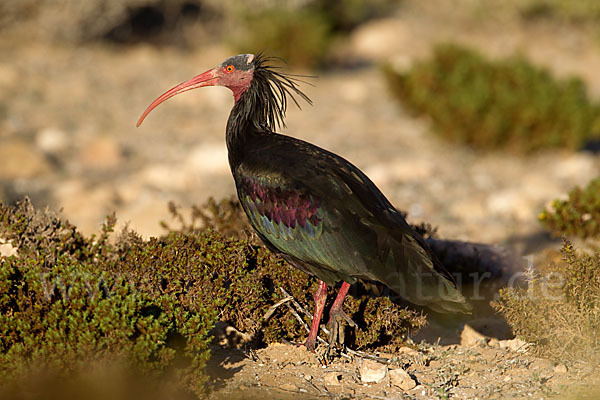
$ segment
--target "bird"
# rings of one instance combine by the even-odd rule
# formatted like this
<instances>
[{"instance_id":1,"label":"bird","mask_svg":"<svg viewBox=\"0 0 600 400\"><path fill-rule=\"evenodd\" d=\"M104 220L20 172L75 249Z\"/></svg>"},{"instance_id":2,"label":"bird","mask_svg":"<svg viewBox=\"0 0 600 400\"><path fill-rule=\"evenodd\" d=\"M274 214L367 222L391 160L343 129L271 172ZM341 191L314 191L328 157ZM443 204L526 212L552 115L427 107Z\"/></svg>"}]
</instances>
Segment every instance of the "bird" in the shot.
<instances>
[{"instance_id":1,"label":"bird","mask_svg":"<svg viewBox=\"0 0 600 400\"><path fill-rule=\"evenodd\" d=\"M351 285L358 281L383 284L409 302L442 313L470 313L471 307L460 292L452 276L441 263L423 238L406 221L403 216L368 177L358 168L342 157L303 140L277 133L277 129L284 127L287 108L291 100L300 108L299 98L312 105L310 98L300 90L301 76L283 72L278 58L259 53L236 55L207 71L166 91L148 106L137 122L138 128L152 110L167 99L193 89L210 86L223 86L233 91L234 103L226 124L226 142L229 162L239 201L257 235L268 249L279 255L292 266L318 278L319 284L314 296L315 306L311 326L304 346L314 351L327 296L327 287L342 282L337 295L329 310L330 345L343 344L344 323L355 326L354 322L343 310L343 303Z\"/></svg>"}]
</instances>

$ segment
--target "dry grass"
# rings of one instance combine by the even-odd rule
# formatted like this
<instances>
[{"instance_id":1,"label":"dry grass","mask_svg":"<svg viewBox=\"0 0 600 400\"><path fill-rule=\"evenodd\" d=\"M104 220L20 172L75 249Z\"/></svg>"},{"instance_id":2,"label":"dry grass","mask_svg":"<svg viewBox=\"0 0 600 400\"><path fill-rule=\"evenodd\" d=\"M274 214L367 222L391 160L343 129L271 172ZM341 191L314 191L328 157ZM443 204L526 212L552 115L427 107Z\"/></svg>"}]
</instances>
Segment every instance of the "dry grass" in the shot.
<instances>
[{"instance_id":1,"label":"dry grass","mask_svg":"<svg viewBox=\"0 0 600 400\"><path fill-rule=\"evenodd\" d=\"M528 341L536 344L536 350L539 354L560 360L582 360L596 362L600 360L600 254L587 255L578 253L571 243L565 240L561 251L563 258L562 262L550 265L541 272L531 270L527 271L527 288L508 287L501 291L499 300L493 303L494 308L503 314L513 329L514 333Z\"/></svg>"}]
</instances>

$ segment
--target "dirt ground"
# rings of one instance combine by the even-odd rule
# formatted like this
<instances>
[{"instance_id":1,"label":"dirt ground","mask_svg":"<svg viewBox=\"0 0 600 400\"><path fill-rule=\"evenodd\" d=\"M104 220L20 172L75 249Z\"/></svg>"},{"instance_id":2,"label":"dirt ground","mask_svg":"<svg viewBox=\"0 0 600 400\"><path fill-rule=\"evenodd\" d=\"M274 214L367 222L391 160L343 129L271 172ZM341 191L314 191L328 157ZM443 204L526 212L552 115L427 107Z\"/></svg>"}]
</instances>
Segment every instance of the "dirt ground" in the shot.
<instances>
[{"instance_id":1,"label":"dirt ground","mask_svg":"<svg viewBox=\"0 0 600 400\"><path fill-rule=\"evenodd\" d=\"M154 111L138 130L135 121L148 104L165 90L214 66L232 54L221 42L187 50L141 44L127 47L103 42L81 45L23 40L24 28L0 34L0 201L11 202L26 194L39 206L50 205L87 233L96 232L104 217L115 210L118 220L146 236L162 234L159 221L169 219L167 204L170 200L186 209L211 197L220 198L234 193L224 142L225 123L232 104L231 94L224 88L212 88L174 98ZM427 53L436 42L453 40L473 46L495 57L520 52L560 76L575 74L584 79L596 101L600 96L600 43L586 26L555 25L542 21L526 23L498 15L488 19L455 10L451 1L426 2L407 1L401 12L359 27L340 50L340 54L361 61L362 67L322 72L304 88L315 105L289 110L285 133L314 143L346 157L367 173L397 207L407 211L412 222L427 221L438 227L440 237L502 245L538 264L541 249L557 246L536 221L537 213L550 201L600 175L600 158L596 153L551 151L524 156L493 153L483 154L448 144L430 132L428 121L411 117L389 96L377 64L389 60L404 68ZM379 372L385 368L385 377L378 383L363 383L361 368L366 358L340 356L325 362L322 346L315 354L285 343L255 351L218 348L208 368L216 398L338 398L411 399L600 398L600 390L590 391L590 385L598 386L598 367L584 363L558 363L534 356L528 345L515 346L499 316L488 313L468 322L486 335L473 343L461 338L462 324L444 329L432 322L410 345L391 354L374 354ZM390 382L391 369L406 371L416 386L405 391Z\"/></svg>"},{"instance_id":2,"label":"dirt ground","mask_svg":"<svg viewBox=\"0 0 600 400\"><path fill-rule=\"evenodd\" d=\"M382 360L374 362L383 370L387 370L387 374L378 382L363 382L363 364L373 362L357 356L351 359L339 358L327 363L316 354L292 344L276 344L250 354L239 351L216 350L212 370L208 367L214 378L214 397L218 399L246 399L250 398L305 399L327 398L338 399L364 398L379 399L490 399L597 398L597 371L588 365L569 367L529 355L525 349L502 348L483 344L473 346L457 345L438 346L434 345L419 345L416 350L408 347L401 348L393 354L377 354ZM402 389L392 377L399 368L406 371L414 383Z\"/></svg>"}]
</instances>

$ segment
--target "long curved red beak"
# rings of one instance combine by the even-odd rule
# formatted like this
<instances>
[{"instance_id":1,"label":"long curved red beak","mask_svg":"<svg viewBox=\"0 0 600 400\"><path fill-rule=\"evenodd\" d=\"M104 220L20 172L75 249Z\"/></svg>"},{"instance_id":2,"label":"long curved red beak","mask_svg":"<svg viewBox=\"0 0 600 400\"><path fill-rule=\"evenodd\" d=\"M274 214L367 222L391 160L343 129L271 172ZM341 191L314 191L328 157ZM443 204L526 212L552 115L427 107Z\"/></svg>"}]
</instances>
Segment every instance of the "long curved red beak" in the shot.
<instances>
[{"instance_id":1,"label":"long curved red beak","mask_svg":"<svg viewBox=\"0 0 600 400\"><path fill-rule=\"evenodd\" d=\"M172 88L153 101L145 110L137 122L136 127L140 126L146 117L153 109L166 100L178 94L194 89L207 86L212 86L216 85L218 81L218 77L216 74L216 68L205 72L195 77Z\"/></svg>"}]
</instances>

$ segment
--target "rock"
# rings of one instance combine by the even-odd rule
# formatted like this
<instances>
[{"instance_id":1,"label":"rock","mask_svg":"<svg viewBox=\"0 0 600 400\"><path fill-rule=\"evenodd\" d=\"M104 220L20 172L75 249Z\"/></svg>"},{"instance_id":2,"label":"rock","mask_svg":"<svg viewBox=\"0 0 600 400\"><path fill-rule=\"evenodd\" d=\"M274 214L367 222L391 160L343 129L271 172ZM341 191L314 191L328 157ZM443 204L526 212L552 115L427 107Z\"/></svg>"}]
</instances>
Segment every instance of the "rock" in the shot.
<instances>
[{"instance_id":1,"label":"rock","mask_svg":"<svg viewBox=\"0 0 600 400\"><path fill-rule=\"evenodd\" d=\"M488 338L475 330L466 323L461 334L461 346L473 346L484 345L488 343Z\"/></svg>"},{"instance_id":2,"label":"rock","mask_svg":"<svg viewBox=\"0 0 600 400\"><path fill-rule=\"evenodd\" d=\"M324 383L331 386L340 385L340 380L341 382L342 375L337 372L328 372L324 374L323 379Z\"/></svg>"},{"instance_id":3,"label":"rock","mask_svg":"<svg viewBox=\"0 0 600 400\"><path fill-rule=\"evenodd\" d=\"M498 347L503 349L506 348L516 352L523 352L529 347L529 343L517 338L506 340L490 340L488 344L493 347Z\"/></svg>"},{"instance_id":4,"label":"rock","mask_svg":"<svg viewBox=\"0 0 600 400\"><path fill-rule=\"evenodd\" d=\"M280 384L280 389L287 391L290 391L297 392L298 390L297 386L294 385L290 383L285 383L281 385Z\"/></svg>"},{"instance_id":5,"label":"rock","mask_svg":"<svg viewBox=\"0 0 600 400\"><path fill-rule=\"evenodd\" d=\"M364 360L360 368L360 375L362 383L378 383L384 379L387 373L387 366L378 362L370 360Z\"/></svg>"},{"instance_id":6,"label":"rock","mask_svg":"<svg viewBox=\"0 0 600 400\"><path fill-rule=\"evenodd\" d=\"M554 367L554 371L555 373L564 374L568 372L568 368L563 364L558 364Z\"/></svg>"},{"instance_id":7,"label":"rock","mask_svg":"<svg viewBox=\"0 0 600 400\"><path fill-rule=\"evenodd\" d=\"M17 252L17 248L13 246L10 242L5 241L4 239L0 238L0 257L9 257L16 254Z\"/></svg>"},{"instance_id":8,"label":"rock","mask_svg":"<svg viewBox=\"0 0 600 400\"><path fill-rule=\"evenodd\" d=\"M416 387L417 385L414 379L404 370L400 368L395 369L390 369L389 371L390 383L393 385L398 387L404 391L410 390Z\"/></svg>"},{"instance_id":9,"label":"rock","mask_svg":"<svg viewBox=\"0 0 600 400\"><path fill-rule=\"evenodd\" d=\"M35 139L37 147L45 153L54 154L58 153L62 151L67 147L68 143L67 135L62 130L55 128L45 128L38 132Z\"/></svg>"},{"instance_id":10,"label":"rock","mask_svg":"<svg viewBox=\"0 0 600 400\"><path fill-rule=\"evenodd\" d=\"M422 354L418 351L412 348L405 346L403 346L397 350L397 353L402 354L403 354L415 357L420 355Z\"/></svg>"}]
</instances>

